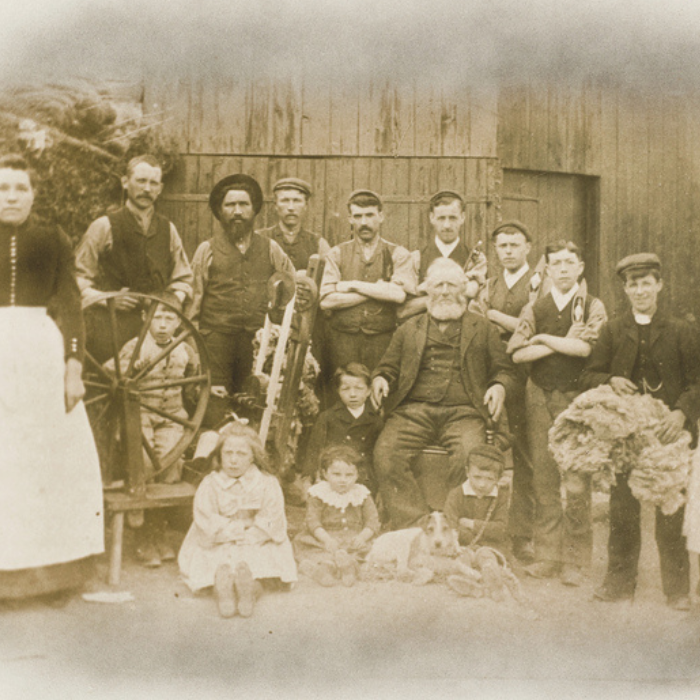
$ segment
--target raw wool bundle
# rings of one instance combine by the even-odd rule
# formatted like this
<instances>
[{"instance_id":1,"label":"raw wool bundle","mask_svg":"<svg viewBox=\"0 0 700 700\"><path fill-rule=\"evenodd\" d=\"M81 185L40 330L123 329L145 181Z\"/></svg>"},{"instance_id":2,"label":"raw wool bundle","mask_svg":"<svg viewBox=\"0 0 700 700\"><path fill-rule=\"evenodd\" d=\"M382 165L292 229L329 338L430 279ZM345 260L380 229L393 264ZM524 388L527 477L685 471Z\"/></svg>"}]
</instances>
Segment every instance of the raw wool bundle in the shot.
<instances>
[{"instance_id":1,"label":"raw wool bundle","mask_svg":"<svg viewBox=\"0 0 700 700\"><path fill-rule=\"evenodd\" d=\"M549 434L550 451L562 472L575 471L590 474L598 481L608 485L614 482L615 473L629 474L629 486L637 499L651 502L660 507L665 514L672 514L684 503L691 459L690 436L686 431L675 443L663 445L654 434L660 422L671 412L663 402L648 395L619 396L607 384L580 394L557 418Z\"/></svg>"},{"instance_id":2,"label":"raw wool bundle","mask_svg":"<svg viewBox=\"0 0 700 700\"><path fill-rule=\"evenodd\" d=\"M320 368L309 348L307 352L294 414L291 433L295 448L299 437L304 427L312 426L319 412L319 401L314 391L314 387ZM263 368L263 372L268 376L271 371L275 351L280 333L280 326L272 324L270 336ZM254 340L254 365L257 361L257 357L259 352L263 329L259 329ZM284 377L286 366L286 356L285 356L280 377ZM275 401L279 398L283 382L280 383Z\"/></svg>"}]
</instances>

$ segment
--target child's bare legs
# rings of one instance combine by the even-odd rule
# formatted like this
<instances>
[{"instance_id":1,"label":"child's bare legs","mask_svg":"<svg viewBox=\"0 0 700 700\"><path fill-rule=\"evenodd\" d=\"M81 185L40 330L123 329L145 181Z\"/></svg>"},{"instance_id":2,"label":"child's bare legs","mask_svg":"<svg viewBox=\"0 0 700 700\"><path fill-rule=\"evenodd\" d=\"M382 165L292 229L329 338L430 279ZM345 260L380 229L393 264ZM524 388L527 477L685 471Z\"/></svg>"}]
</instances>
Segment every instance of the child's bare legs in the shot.
<instances>
[{"instance_id":1,"label":"child's bare legs","mask_svg":"<svg viewBox=\"0 0 700 700\"><path fill-rule=\"evenodd\" d=\"M233 617L236 613L236 599L234 589L234 576L228 564L223 564L218 567L215 573L214 592L219 613L223 618L228 618Z\"/></svg>"}]
</instances>

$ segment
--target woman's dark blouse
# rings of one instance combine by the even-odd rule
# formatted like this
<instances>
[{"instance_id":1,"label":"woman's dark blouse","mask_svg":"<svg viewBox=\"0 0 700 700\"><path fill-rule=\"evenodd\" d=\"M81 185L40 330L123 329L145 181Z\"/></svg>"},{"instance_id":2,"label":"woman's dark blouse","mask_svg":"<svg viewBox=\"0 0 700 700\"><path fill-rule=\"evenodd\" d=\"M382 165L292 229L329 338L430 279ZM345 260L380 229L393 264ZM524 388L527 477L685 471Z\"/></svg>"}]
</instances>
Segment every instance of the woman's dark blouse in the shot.
<instances>
[{"instance_id":1,"label":"woman's dark blouse","mask_svg":"<svg viewBox=\"0 0 700 700\"><path fill-rule=\"evenodd\" d=\"M55 228L40 226L30 217L23 225L16 227L0 224L0 306L47 307L51 315L55 318L64 338L65 357L75 357L82 361L84 350L84 329L81 307L80 292L75 278L73 254L69 238Z\"/></svg>"}]
</instances>

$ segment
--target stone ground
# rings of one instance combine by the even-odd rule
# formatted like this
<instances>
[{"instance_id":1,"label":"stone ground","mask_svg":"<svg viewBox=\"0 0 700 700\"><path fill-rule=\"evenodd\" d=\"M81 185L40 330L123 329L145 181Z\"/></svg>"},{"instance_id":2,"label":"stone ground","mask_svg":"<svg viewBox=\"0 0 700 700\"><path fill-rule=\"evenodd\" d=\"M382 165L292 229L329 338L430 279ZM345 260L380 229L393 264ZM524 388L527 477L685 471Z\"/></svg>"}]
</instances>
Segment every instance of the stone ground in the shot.
<instances>
[{"instance_id":1,"label":"stone ground","mask_svg":"<svg viewBox=\"0 0 700 700\"><path fill-rule=\"evenodd\" d=\"M638 593L633 603L601 604L589 600L605 566L606 523L598 521L595 527L595 559L592 574L581 589L567 589L557 581L522 580L529 605L463 598L438 583L420 587L398 582L360 582L352 588L322 588L302 578L291 592L264 595L251 618L220 619L211 595L192 595L178 579L177 567L171 563L157 570L145 570L133 561L127 545L121 585L115 590L131 592L135 600L120 604L88 603L76 596L60 609L36 602L0 608L0 699L45 698L169 698L354 698L435 697L518 698L697 697L700 692L700 602L689 614L668 610L660 593L651 512L644 510L644 547ZM90 589L108 591L104 561ZM290 522L298 522L300 513L290 510ZM693 586L697 578L697 561L693 561Z\"/></svg>"}]
</instances>

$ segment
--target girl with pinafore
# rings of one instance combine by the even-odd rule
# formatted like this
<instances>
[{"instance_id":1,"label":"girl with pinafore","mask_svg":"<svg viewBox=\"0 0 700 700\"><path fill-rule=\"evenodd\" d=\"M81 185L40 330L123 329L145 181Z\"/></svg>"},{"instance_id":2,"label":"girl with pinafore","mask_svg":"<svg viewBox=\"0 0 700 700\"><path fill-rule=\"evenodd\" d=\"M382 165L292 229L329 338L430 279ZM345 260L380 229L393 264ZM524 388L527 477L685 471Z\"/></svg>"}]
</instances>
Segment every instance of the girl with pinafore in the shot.
<instances>
[{"instance_id":1,"label":"girl with pinafore","mask_svg":"<svg viewBox=\"0 0 700 700\"><path fill-rule=\"evenodd\" d=\"M213 454L215 469L202 480L194 498L194 521L184 540L178 559L181 572L187 584L194 592L213 585L220 615L231 618L237 612L244 617L250 616L263 585L280 588L296 581L296 565L288 536L282 489L276 477L267 471L264 449L259 437L253 428L234 422L223 428Z\"/></svg>"},{"instance_id":2,"label":"girl with pinafore","mask_svg":"<svg viewBox=\"0 0 700 700\"><path fill-rule=\"evenodd\" d=\"M343 445L326 448L320 455L321 480L309 489L306 519L306 530L295 538L295 552L300 563L300 571L322 585L333 586L340 580L345 586L352 586L356 581L358 569L358 558L362 557L369 551L371 540L378 534L380 527L378 512L368 488L357 482L360 456L354 449Z\"/></svg>"}]
</instances>

